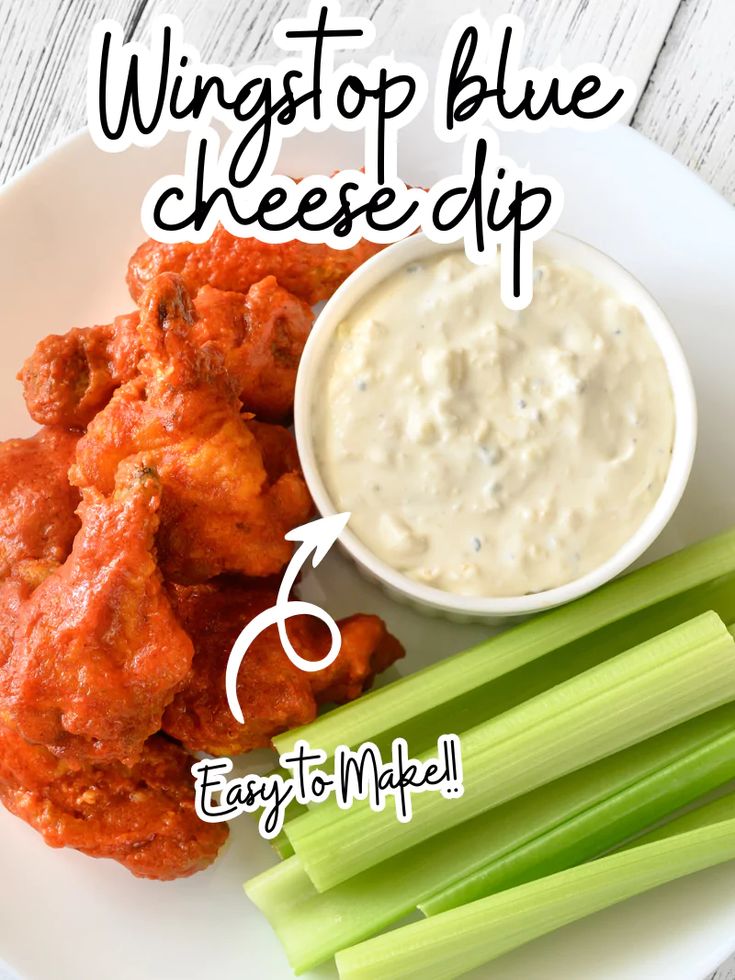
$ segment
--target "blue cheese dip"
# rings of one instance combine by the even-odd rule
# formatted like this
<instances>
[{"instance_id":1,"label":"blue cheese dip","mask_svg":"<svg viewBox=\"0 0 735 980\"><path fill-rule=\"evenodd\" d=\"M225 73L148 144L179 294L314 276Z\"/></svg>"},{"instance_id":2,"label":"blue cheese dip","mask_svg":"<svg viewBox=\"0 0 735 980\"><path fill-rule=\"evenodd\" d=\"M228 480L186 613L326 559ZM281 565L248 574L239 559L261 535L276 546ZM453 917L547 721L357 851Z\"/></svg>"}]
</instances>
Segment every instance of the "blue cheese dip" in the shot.
<instances>
[{"instance_id":1,"label":"blue cheese dip","mask_svg":"<svg viewBox=\"0 0 735 980\"><path fill-rule=\"evenodd\" d=\"M410 578L448 592L471 596L504 597L540 592L572 581L601 565L627 541L651 511L663 487L670 464L675 425L674 405L665 362L640 312L584 270L557 261L536 250L534 300L524 311L510 311L501 303L498 264L476 267L460 250L402 267L357 304L337 329L323 363L323 382L313 412L315 457L335 508L352 513L350 528L375 555Z\"/></svg>"}]
</instances>

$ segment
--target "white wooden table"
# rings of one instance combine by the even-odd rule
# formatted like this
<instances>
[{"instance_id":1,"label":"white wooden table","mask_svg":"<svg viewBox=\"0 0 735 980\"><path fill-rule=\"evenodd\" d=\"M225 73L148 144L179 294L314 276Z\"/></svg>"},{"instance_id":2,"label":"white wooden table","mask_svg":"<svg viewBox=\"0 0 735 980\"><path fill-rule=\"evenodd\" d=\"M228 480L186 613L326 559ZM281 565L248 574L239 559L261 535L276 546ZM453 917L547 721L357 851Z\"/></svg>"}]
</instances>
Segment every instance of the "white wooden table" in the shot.
<instances>
[{"instance_id":1,"label":"white wooden table","mask_svg":"<svg viewBox=\"0 0 735 980\"><path fill-rule=\"evenodd\" d=\"M508 10L519 14L527 24L528 60L541 64L560 56L566 64L595 60L636 80L640 96L627 121L699 174L729 200L735 204L735 0L342 0L343 12L370 16L376 25L380 47L409 58L413 53L430 56L439 51L448 23L459 14L480 8L490 18ZM269 35L276 20L305 11L307 0L0 0L0 184L84 123L86 52L90 26L103 16L116 17L124 26L128 37L141 37L152 17L161 12L177 13L185 23L187 40L196 45L205 59L238 66L252 59L269 60L274 54ZM718 971L715 980L735 980L735 957Z\"/></svg>"}]
</instances>

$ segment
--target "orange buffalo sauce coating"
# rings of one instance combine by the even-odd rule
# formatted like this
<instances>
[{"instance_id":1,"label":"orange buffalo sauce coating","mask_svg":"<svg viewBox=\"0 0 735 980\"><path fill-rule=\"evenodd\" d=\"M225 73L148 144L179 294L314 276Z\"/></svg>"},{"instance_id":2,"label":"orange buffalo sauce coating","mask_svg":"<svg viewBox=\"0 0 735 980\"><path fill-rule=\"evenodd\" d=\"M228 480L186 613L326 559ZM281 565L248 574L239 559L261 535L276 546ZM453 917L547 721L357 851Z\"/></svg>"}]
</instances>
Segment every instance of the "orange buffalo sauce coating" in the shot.
<instances>
[{"instance_id":1,"label":"orange buffalo sauce coating","mask_svg":"<svg viewBox=\"0 0 735 980\"><path fill-rule=\"evenodd\" d=\"M228 709L225 688L225 672L230 651L241 630L258 614L275 604L277 587L272 581L247 581L232 579L191 587L174 586L170 589L175 612L194 642L195 654L191 678L174 699L164 715L164 729L191 750L230 755L269 746L274 735L314 720L319 705L330 702L343 703L359 697L370 685L375 675L404 655L403 647L386 629L385 624L376 616L358 614L338 622L343 643L336 661L324 670L308 673L294 666L284 652L275 625L260 633L249 649L238 674L238 698L245 713L245 725L238 724ZM330 636L323 623L306 615L288 619L287 633L301 656L312 661L323 658L330 644Z\"/></svg>"},{"instance_id":2,"label":"orange buffalo sauce coating","mask_svg":"<svg viewBox=\"0 0 735 980\"><path fill-rule=\"evenodd\" d=\"M173 614L155 558L154 545L161 489L157 475L136 460L128 460L118 471L115 491L107 497L86 489L80 511L82 525L69 558L31 591L27 580L8 579L0 589L0 628L6 631L0 650L0 718L29 740L49 747L56 755L83 760L137 760L145 740L159 729L163 709L188 675L193 655L192 643Z\"/></svg>"},{"instance_id":3,"label":"orange buffalo sauce coating","mask_svg":"<svg viewBox=\"0 0 735 980\"><path fill-rule=\"evenodd\" d=\"M363 240L351 248L338 250L325 245L304 243L295 240L280 244L263 243L254 238L239 238L218 225L211 237L201 244L188 243L166 244L149 239L136 250L129 262L127 280L131 296L138 301L148 283L162 272L180 273L187 289L194 294L206 284L227 291L246 292L255 283L272 274L282 287L311 305L329 298L339 285L360 265L385 246Z\"/></svg>"},{"instance_id":4,"label":"orange buffalo sauce coating","mask_svg":"<svg viewBox=\"0 0 735 980\"><path fill-rule=\"evenodd\" d=\"M190 768L193 760L180 748L160 735L148 740L138 761L129 767L117 761L102 765L73 763L56 757L43 745L32 745L10 729L0 724L0 799L6 808L36 829L51 847L72 847L92 857L112 858L139 877L165 880L188 876L206 867L213 861L228 835L227 825L203 823L195 813L193 783Z\"/></svg>"},{"instance_id":5,"label":"orange buffalo sauce coating","mask_svg":"<svg viewBox=\"0 0 735 980\"><path fill-rule=\"evenodd\" d=\"M275 246L233 237L220 228L204 246L143 244L130 261L129 284L141 308L112 322L42 339L19 373L30 415L45 426L35 437L0 442L0 803L37 830L48 844L116 860L139 877L168 879L187 876L211 864L227 836L226 825L202 823L195 811L190 749L234 754L269 745L274 735L313 718L321 704L358 698L378 673L404 654L379 617L359 614L340 621L342 653L328 669L307 675L289 662L274 627L258 637L239 674L238 692L247 720L239 726L227 707L224 680L229 651L246 622L275 602L279 576L293 549L283 535L312 516L313 506L302 475L293 435L279 423L291 418L296 371L314 316L311 305L329 297L352 271L381 247L365 242L345 251L293 242ZM299 616L287 625L293 643L306 659L322 659L331 639L323 623Z\"/></svg>"},{"instance_id":6,"label":"orange buffalo sauce coating","mask_svg":"<svg viewBox=\"0 0 735 980\"><path fill-rule=\"evenodd\" d=\"M67 474L74 457L79 433L57 428L44 428L30 438L8 440L0 444L0 579L7 577L18 562L39 561L53 565L63 562L71 550L73 540L81 524L75 512L80 500L79 491L70 485Z\"/></svg>"}]
</instances>

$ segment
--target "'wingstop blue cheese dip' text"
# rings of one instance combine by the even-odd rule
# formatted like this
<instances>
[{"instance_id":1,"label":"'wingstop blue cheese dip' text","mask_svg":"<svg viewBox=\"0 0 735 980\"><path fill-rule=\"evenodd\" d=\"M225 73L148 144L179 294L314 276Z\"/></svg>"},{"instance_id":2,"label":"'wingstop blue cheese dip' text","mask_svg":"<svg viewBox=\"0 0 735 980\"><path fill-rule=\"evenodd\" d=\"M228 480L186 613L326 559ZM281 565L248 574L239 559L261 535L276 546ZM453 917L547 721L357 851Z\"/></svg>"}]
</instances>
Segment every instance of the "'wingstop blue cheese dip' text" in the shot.
<instances>
[{"instance_id":1,"label":"'wingstop blue cheese dip' text","mask_svg":"<svg viewBox=\"0 0 735 980\"><path fill-rule=\"evenodd\" d=\"M316 457L331 498L339 511L352 511L350 528L376 555L411 578L456 594L501 597L542 591L574 580L611 557L641 524L659 496L669 468L675 425L673 401L664 360L639 311L585 271L537 253L533 302L522 312L509 311L501 304L498 266L477 267L459 250L403 267L362 300L339 327L325 359L323 385L314 412Z\"/></svg>"}]
</instances>

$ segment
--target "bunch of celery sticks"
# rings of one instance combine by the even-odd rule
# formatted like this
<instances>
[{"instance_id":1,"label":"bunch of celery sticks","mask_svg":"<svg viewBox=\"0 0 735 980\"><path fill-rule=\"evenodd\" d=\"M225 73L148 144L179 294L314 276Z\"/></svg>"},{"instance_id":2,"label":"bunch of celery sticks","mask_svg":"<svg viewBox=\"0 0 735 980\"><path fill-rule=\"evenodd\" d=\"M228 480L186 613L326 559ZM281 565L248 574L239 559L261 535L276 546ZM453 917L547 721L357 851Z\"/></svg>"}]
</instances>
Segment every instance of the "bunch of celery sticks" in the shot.
<instances>
[{"instance_id":1,"label":"bunch of celery sticks","mask_svg":"<svg viewBox=\"0 0 735 980\"><path fill-rule=\"evenodd\" d=\"M371 740L387 755L396 735L406 737L412 756L432 755L438 736L450 731L461 735L465 795L451 802L432 792L415 796L411 823L399 823L390 809L375 813L364 803L342 811L333 800L308 808L291 805L277 848L284 861L245 884L246 892L276 930L295 972L302 972L334 956L342 980L455 977L561 926L664 883L735 858L735 794L721 792L702 804L702 797L735 779L735 590L735 528L629 574L572 603L529 620L473 648L387 686L274 740L278 752L287 752L301 738L331 754L342 743L352 748ZM401 925L418 910L425 918Z\"/></svg>"}]
</instances>

